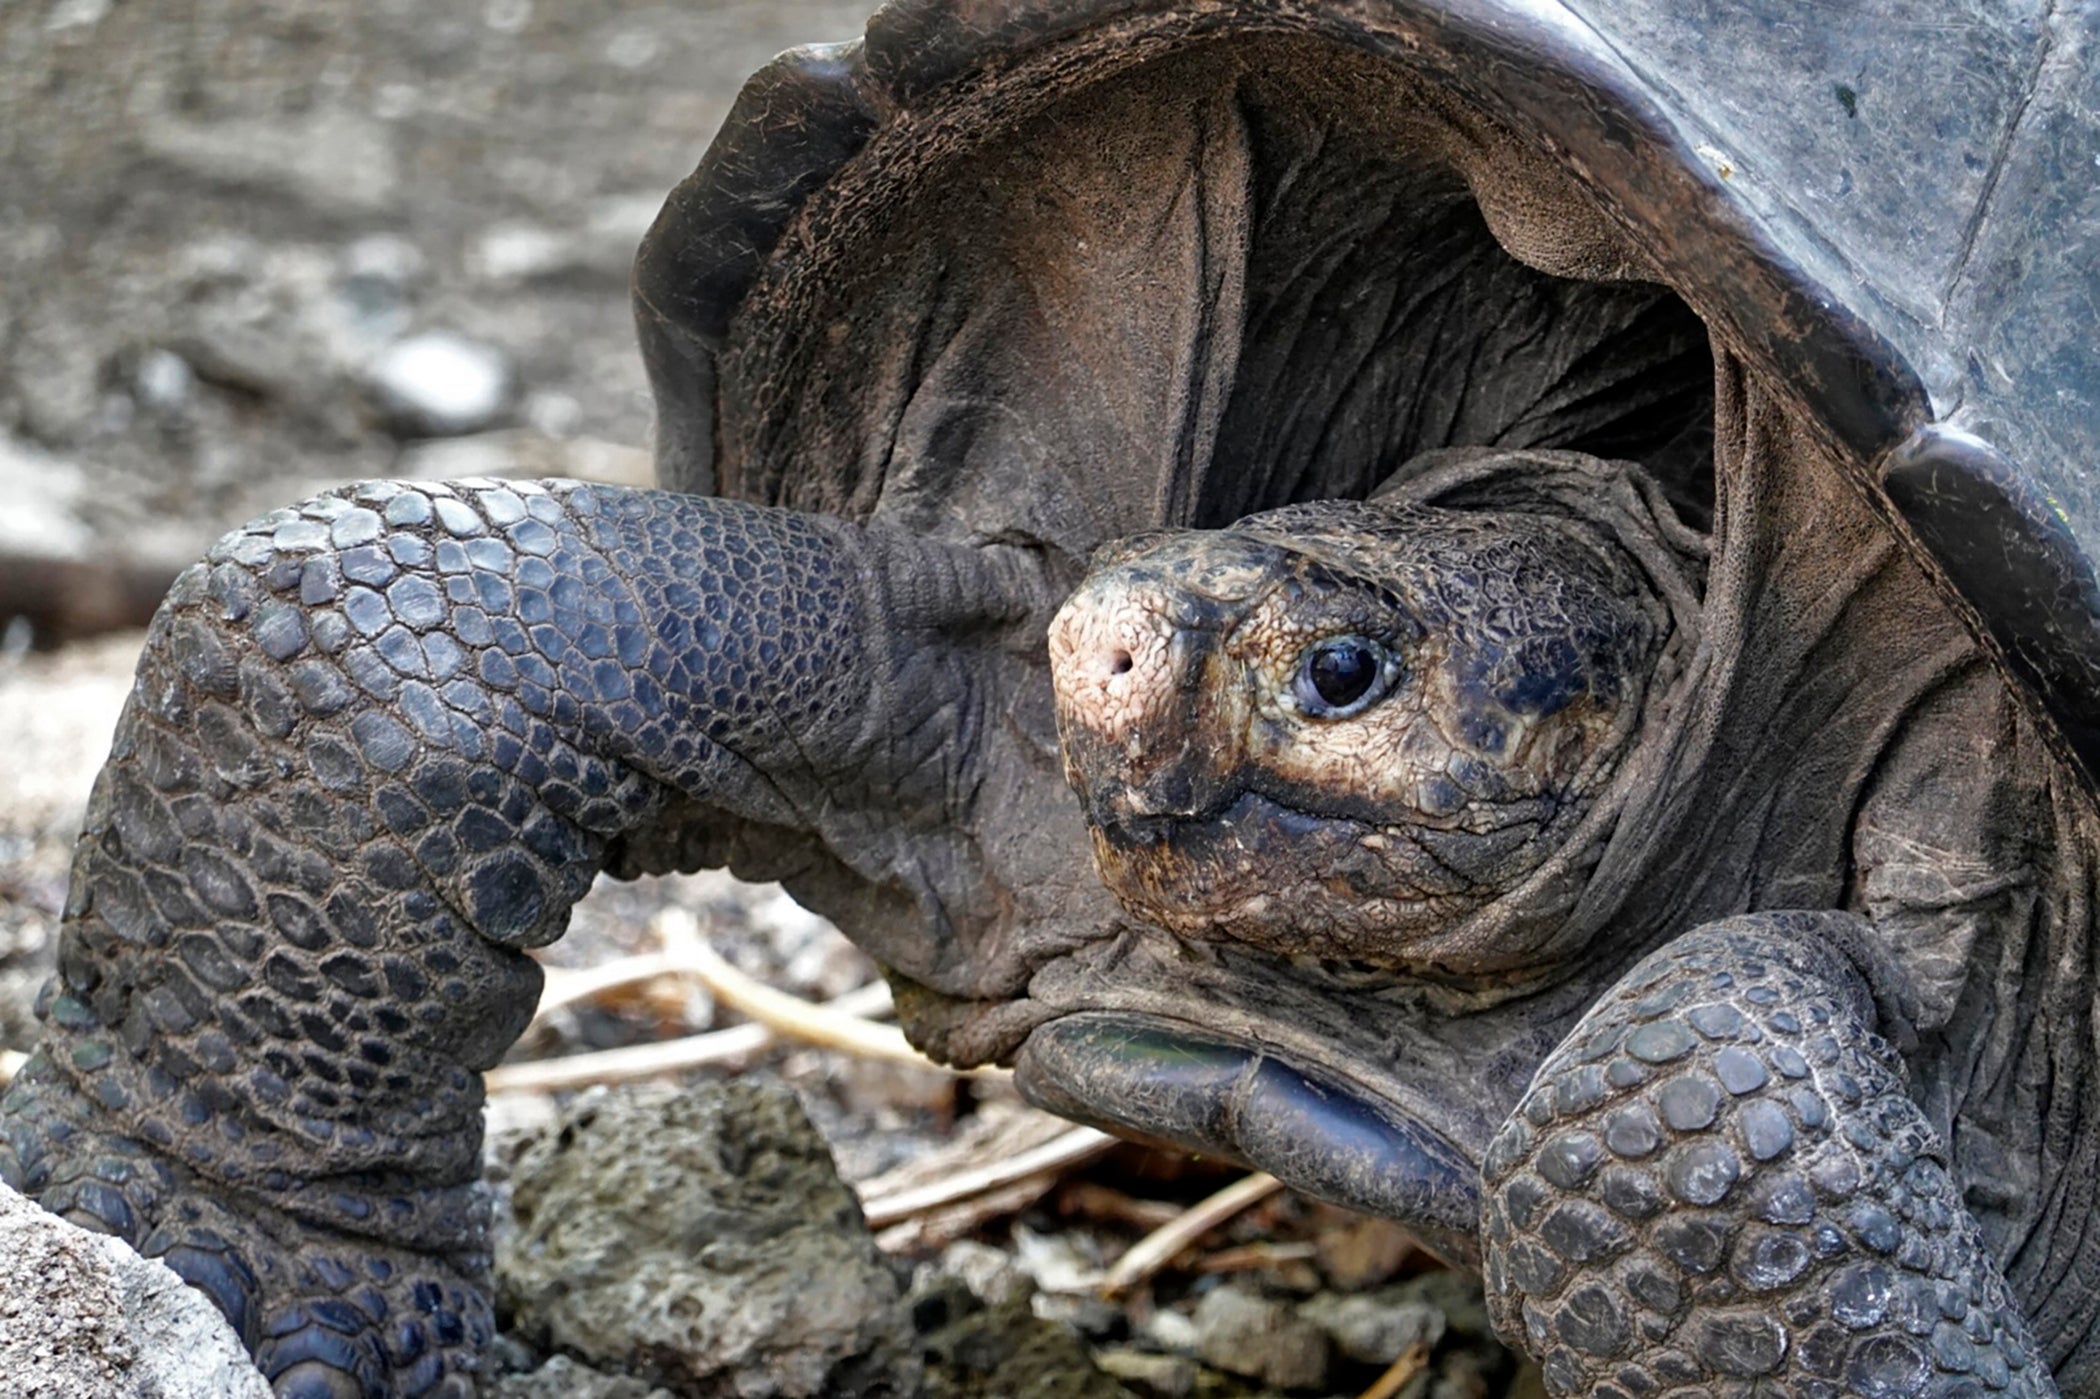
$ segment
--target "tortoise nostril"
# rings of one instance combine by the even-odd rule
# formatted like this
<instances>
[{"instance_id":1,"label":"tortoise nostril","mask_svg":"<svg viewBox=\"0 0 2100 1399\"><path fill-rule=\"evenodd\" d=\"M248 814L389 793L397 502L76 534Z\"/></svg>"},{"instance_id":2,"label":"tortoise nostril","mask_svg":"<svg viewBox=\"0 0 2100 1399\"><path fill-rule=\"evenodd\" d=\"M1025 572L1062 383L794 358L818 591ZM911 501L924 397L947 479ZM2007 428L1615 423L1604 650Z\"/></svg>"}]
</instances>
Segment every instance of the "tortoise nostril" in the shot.
<instances>
[{"instance_id":1,"label":"tortoise nostril","mask_svg":"<svg viewBox=\"0 0 2100 1399\"><path fill-rule=\"evenodd\" d=\"M1133 659L1130 653L1126 650L1119 648L1112 653L1110 660L1110 675L1121 675L1129 672L1133 666Z\"/></svg>"}]
</instances>

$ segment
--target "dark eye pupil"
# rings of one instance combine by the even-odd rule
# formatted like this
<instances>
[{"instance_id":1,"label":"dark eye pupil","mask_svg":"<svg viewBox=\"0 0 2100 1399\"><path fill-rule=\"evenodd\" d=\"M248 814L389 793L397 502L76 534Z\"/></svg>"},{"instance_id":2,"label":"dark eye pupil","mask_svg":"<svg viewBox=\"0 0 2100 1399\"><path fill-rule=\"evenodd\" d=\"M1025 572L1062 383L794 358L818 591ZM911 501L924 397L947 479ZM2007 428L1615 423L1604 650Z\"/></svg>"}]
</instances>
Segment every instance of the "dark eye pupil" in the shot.
<instances>
[{"instance_id":1,"label":"dark eye pupil","mask_svg":"<svg viewBox=\"0 0 2100 1399\"><path fill-rule=\"evenodd\" d=\"M1378 679L1381 659L1369 643L1356 639L1346 639L1321 645L1313 652L1308 663L1309 678L1314 690L1322 701L1335 708L1344 708L1362 698Z\"/></svg>"}]
</instances>

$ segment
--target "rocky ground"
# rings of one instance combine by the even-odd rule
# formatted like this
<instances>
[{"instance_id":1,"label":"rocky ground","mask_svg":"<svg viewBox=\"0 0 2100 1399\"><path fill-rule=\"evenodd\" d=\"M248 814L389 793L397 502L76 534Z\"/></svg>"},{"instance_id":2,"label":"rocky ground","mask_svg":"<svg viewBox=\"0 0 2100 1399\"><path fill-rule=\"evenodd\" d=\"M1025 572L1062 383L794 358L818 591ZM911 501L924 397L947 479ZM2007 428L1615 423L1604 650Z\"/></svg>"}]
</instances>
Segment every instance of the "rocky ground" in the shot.
<instances>
[{"instance_id":1,"label":"rocky ground","mask_svg":"<svg viewBox=\"0 0 2100 1399\"><path fill-rule=\"evenodd\" d=\"M130 675L142 613L174 571L238 521L344 481L376 476L569 475L643 483L650 416L623 292L633 247L667 189L693 166L743 76L787 43L850 37L862 17L852 0L721 0L699 5L519 0L440 6L393 0L349 6L306 0L29 0L0 8L0 541L0 1070L34 1038L28 1003L51 962L70 842ZM1233 1217L1114 1302L1101 1296L1103 1274L1135 1239L1235 1178L1230 1171L1129 1149L869 1232L855 1203L1046 1138L1004 1085L830 1050L774 1045L673 1077L686 1094L646 1087L505 1091L491 1098L490 1172L505 1203L503 1395L707 1394L1146 1395L1358 1394L1418 1343L1427 1360L1399 1394L1479 1399L1523 1381L1486 1331L1477 1295L1384 1225L1279 1194ZM851 993L873 970L835 931L779 894L707 875L599 887L546 961L561 970L655 951L674 913L743 972L813 1001ZM661 977L575 1000L530 1031L514 1057L527 1063L737 1025L741 1018L689 979ZM0 1310L0 1356L24 1334L20 1307ZM756 1151L788 1174L747 1169Z\"/></svg>"}]
</instances>

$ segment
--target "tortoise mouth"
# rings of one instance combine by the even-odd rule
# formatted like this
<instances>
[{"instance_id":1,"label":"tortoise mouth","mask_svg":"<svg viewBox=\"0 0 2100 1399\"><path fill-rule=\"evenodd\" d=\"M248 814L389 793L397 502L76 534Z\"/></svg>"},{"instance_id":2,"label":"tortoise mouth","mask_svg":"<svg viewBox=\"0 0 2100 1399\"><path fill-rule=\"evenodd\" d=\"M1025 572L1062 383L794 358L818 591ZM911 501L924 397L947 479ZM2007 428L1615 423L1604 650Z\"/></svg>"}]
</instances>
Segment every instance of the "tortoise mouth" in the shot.
<instances>
[{"instance_id":1,"label":"tortoise mouth","mask_svg":"<svg viewBox=\"0 0 2100 1399\"><path fill-rule=\"evenodd\" d=\"M1427 1122L1420 1108L1324 1065L1316 1067L1248 1036L1236 1036L1168 1015L1080 1010L1050 1021L1032 1031L1015 1055L1016 1082L1029 1101L1063 1116L1125 1135L1233 1160L1269 1172L1297 1190L1400 1222L1447 1262L1478 1268L1479 1161Z\"/></svg>"},{"instance_id":2,"label":"tortoise mouth","mask_svg":"<svg viewBox=\"0 0 2100 1399\"><path fill-rule=\"evenodd\" d=\"M1537 1067L1592 999L1580 985L1538 983L1527 989L1410 977L1360 963L1292 957L1226 944L1193 945L1147 929L1126 928L1039 966L1022 997L972 1021L981 1009L900 989L899 1010L915 1040L967 1059L1011 1061L1023 1095L1048 1110L1124 1135L1245 1163L1314 1196L1401 1222L1438 1255L1466 1267L1478 1262L1479 1162Z\"/></svg>"}]
</instances>

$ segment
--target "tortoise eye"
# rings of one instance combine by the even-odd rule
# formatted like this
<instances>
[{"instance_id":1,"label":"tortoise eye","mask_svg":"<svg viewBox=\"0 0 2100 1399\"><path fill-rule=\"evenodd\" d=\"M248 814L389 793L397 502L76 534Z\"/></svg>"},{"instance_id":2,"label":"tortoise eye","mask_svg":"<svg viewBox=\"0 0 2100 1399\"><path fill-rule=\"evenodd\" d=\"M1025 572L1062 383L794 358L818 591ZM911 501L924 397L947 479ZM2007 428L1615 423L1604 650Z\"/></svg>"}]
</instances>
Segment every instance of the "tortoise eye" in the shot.
<instances>
[{"instance_id":1,"label":"tortoise eye","mask_svg":"<svg viewBox=\"0 0 2100 1399\"><path fill-rule=\"evenodd\" d=\"M1324 639L1306 650L1292 686L1301 709L1315 718L1344 718L1368 707L1390 690L1400 672L1399 660L1385 647L1370 639L1352 635Z\"/></svg>"}]
</instances>

